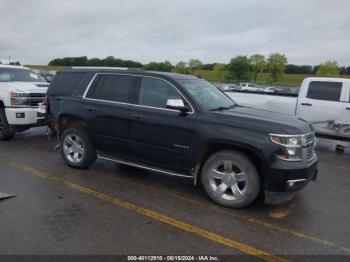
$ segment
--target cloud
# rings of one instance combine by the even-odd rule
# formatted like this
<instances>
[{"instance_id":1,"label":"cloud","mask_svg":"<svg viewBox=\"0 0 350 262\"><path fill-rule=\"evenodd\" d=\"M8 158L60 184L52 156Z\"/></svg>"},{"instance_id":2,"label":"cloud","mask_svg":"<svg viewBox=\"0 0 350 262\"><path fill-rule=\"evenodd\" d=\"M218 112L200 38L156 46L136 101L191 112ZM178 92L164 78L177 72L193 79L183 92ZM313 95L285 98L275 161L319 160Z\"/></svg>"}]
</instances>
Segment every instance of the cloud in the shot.
<instances>
[{"instance_id":1,"label":"cloud","mask_svg":"<svg viewBox=\"0 0 350 262\"><path fill-rule=\"evenodd\" d=\"M109 0L92 1L78 0L63 1L59 0L38 0L26 1L0 1L1 22L0 27L0 59L10 56L24 63L39 64L46 64L53 58L67 56L105 57L109 55L125 59L131 59L142 62L169 60L173 63L191 58L198 58L204 62L228 62L231 57L242 54L249 55L256 53L267 54L277 52L285 53L291 63L302 64L317 64L329 59L336 60L341 64L349 65L350 61L348 25L350 2L346 0L327 1L323 0L294 1L282 0L265 1L197 0L188 1L184 0L135 0L131 1Z\"/></svg>"}]
</instances>

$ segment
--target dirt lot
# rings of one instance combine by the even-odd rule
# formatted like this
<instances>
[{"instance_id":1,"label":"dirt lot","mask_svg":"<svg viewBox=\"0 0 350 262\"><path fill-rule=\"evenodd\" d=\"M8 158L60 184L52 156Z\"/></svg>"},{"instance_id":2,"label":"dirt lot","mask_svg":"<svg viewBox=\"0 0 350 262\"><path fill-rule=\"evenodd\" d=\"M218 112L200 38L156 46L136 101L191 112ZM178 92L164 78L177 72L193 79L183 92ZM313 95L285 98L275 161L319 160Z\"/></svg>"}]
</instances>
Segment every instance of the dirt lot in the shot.
<instances>
[{"instance_id":1,"label":"dirt lot","mask_svg":"<svg viewBox=\"0 0 350 262\"><path fill-rule=\"evenodd\" d=\"M319 140L317 151L320 160L318 181L311 183L302 191L290 203L278 206L265 206L260 200L250 207L240 210L234 210L218 206L209 199L200 187L194 187L191 180L163 175L99 160L88 170L75 170L66 166L54 148L57 140L47 138L44 134L46 130L41 128L28 131L15 137L12 141L0 142L0 192L15 193L16 197L0 201L0 255L9 254L77 254L170 255L202 254L213 255L248 254L257 259L298 260L297 255L350 255L350 144L341 143L347 147L344 154L334 153L334 143L329 140ZM350 257L337 256L338 260Z\"/></svg>"}]
</instances>

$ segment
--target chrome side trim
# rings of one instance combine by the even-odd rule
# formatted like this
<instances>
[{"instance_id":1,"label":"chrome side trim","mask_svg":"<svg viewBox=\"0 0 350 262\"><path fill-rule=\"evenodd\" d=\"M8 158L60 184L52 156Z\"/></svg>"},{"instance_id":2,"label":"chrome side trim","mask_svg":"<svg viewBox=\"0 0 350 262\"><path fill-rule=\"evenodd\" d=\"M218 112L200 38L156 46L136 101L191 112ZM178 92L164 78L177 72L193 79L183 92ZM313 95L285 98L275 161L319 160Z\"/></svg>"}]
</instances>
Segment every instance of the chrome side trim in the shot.
<instances>
[{"instance_id":1,"label":"chrome side trim","mask_svg":"<svg viewBox=\"0 0 350 262\"><path fill-rule=\"evenodd\" d=\"M173 172L167 171L161 169L153 168L155 167L150 167L143 165L130 162L122 160L98 155L97 157L101 159L127 165L135 167L152 171L169 175L181 177L188 178L193 178L193 176L181 174Z\"/></svg>"},{"instance_id":2,"label":"chrome side trim","mask_svg":"<svg viewBox=\"0 0 350 262\"><path fill-rule=\"evenodd\" d=\"M287 183L294 183L303 182L307 180L308 179L296 179L294 180L287 180Z\"/></svg>"},{"instance_id":3,"label":"chrome side trim","mask_svg":"<svg viewBox=\"0 0 350 262\"><path fill-rule=\"evenodd\" d=\"M193 107L189 101L187 99L178 89L178 88L168 81L161 78L151 76L143 75L139 75L115 73L96 73L91 80L85 90L82 98L86 100L97 101L112 103L117 104L121 104L133 106L138 107L148 108L166 111L178 112L182 111L178 110L163 108L148 106L135 104L122 102L113 101L105 100L90 98L86 97L87 94L91 86L98 75L104 74L121 75L128 76L141 77L145 77L152 78L167 82L170 85L174 88L189 105L191 109L191 111L185 113L189 114L193 114L195 112Z\"/></svg>"}]
</instances>

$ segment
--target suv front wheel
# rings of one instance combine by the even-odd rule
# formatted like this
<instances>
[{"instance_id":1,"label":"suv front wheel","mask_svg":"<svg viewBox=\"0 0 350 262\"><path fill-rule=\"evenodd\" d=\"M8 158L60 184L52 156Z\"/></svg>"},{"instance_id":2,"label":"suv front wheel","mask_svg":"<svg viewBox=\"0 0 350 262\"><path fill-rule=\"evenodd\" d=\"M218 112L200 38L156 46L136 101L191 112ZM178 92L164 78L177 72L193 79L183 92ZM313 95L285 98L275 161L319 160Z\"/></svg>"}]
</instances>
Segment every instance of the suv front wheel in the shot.
<instances>
[{"instance_id":1,"label":"suv front wheel","mask_svg":"<svg viewBox=\"0 0 350 262\"><path fill-rule=\"evenodd\" d=\"M228 151L223 151L213 154L205 163L202 172L201 178L203 186L208 195L217 203L227 207L238 208L244 207L252 203L257 198L260 188L260 182L257 170L251 161L243 154L237 151L227 150Z\"/></svg>"},{"instance_id":2,"label":"suv front wheel","mask_svg":"<svg viewBox=\"0 0 350 262\"><path fill-rule=\"evenodd\" d=\"M88 132L82 128L78 128L73 127L65 129L63 133L60 138L60 152L62 157L67 164L72 167L77 168L84 169L82 168L87 168L95 162L96 158L96 152L91 143Z\"/></svg>"}]
</instances>

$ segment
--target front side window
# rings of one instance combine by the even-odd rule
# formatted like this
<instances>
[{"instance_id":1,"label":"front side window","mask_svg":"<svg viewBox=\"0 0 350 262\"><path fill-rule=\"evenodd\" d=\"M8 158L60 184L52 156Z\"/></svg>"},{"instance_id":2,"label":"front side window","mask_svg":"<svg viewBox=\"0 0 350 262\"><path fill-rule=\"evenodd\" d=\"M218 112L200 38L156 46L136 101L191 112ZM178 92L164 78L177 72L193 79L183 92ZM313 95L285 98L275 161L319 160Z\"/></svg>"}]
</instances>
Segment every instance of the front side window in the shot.
<instances>
[{"instance_id":1,"label":"front side window","mask_svg":"<svg viewBox=\"0 0 350 262\"><path fill-rule=\"evenodd\" d=\"M141 105L154 107L161 108L166 108L167 100L170 99L182 99L180 93L171 85L167 82L160 79L145 77L142 80L140 89L139 98L138 104Z\"/></svg>"},{"instance_id":2,"label":"front side window","mask_svg":"<svg viewBox=\"0 0 350 262\"><path fill-rule=\"evenodd\" d=\"M46 82L45 79L40 76L33 71L32 70L16 68L0 68L0 82Z\"/></svg>"},{"instance_id":3,"label":"front side window","mask_svg":"<svg viewBox=\"0 0 350 262\"><path fill-rule=\"evenodd\" d=\"M88 98L103 100L109 101L122 102L126 103L129 102L130 93L135 81L135 77L131 76L123 75L103 74L98 76L94 83L89 90L86 96Z\"/></svg>"},{"instance_id":4,"label":"front side window","mask_svg":"<svg viewBox=\"0 0 350 262\"><path fill-rule=\"evenodd\" d=\"M331 82L311 81L309 85L308 93L307 94L307 98L319 100L334 101L340 101L342 87L342 83L340 82Z\"/></svg>"},{"instance_id":5,"label":"front side window","mask_svg":"<svg viewBox=\"0 0 350 262\"><path fill-rule=\"evenodd\" d=\"M203 108L209 110L214 110L226 108L230 108L235 106L235 102L228 97L216 87L205 80L195 79L193 80L178 80L181 85L187 90L195 101Z\"/></svg>"}]
</instances>

